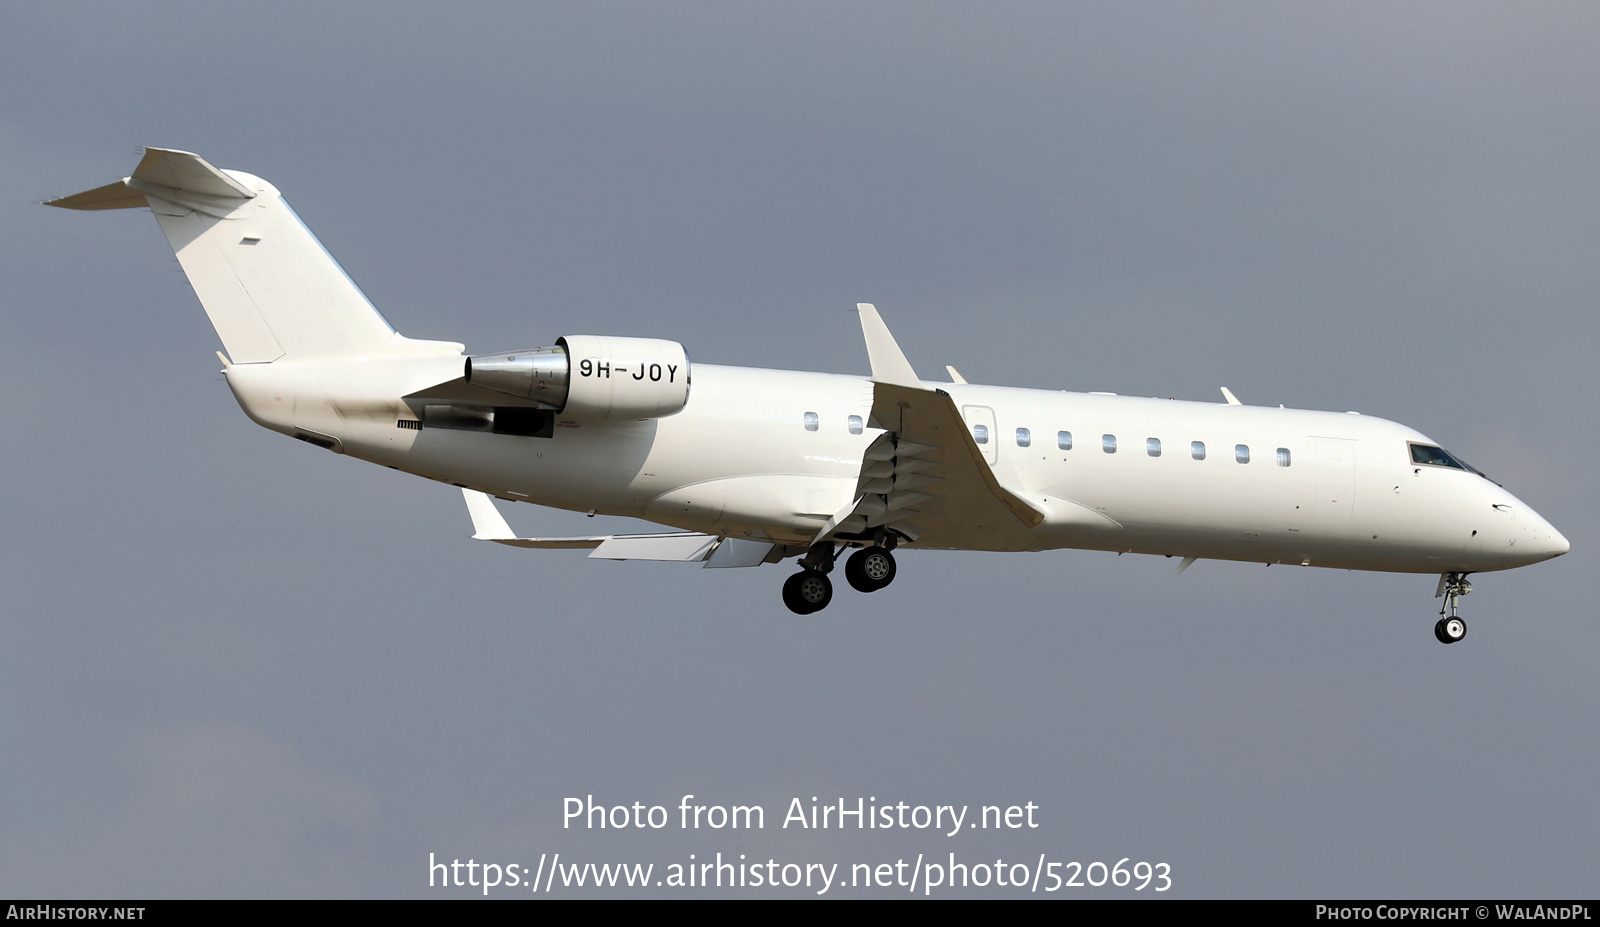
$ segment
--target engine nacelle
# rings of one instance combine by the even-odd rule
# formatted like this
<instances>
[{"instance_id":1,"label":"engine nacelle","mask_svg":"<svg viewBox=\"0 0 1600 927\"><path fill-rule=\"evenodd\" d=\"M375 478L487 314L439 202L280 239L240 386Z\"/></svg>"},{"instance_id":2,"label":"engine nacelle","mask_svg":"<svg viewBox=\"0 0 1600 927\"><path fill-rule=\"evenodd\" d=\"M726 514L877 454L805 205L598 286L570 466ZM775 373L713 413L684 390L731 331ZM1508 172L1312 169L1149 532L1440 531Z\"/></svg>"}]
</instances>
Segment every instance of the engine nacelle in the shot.
<instances>
[{"instance_id":1,"label":"engine nacelle","mask_svg":"<svg viewBox=\"0 0 1600 927\"><path fill-rule=\"evenodd\" d=\"M665 340L606 336L576 335L558 339L555 347L468 357L464 368L468 383L536 402L539 407L555 411L565 418L588 421L631 420L663 417L678 413L687 402L690 383L689 361L682 344Z\"/></svg>"}]
</instances>

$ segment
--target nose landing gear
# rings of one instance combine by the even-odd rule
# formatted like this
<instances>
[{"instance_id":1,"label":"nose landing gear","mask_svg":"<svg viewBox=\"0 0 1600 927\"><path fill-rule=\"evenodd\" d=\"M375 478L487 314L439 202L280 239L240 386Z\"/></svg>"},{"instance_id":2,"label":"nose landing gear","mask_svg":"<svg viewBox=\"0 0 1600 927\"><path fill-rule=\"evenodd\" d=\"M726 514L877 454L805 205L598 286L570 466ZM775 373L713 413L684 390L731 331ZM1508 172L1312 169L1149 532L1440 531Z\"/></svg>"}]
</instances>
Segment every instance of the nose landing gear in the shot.
<instances>
[{"instance_id":1,"label":"nose landing gear","mask_svg":"<svg viewBox=\"0 0 1600 927\"><path fill-rule=\"evenodd\" d=\"M1440 613L1441 617L1435 626L1434 632L1437 640L1446 644L1457 642L1465 636L1466 624L1456 613L1460 598L1472 592L1471 584L1465 579L1467 574L1459 572L1448 572L1441 575L1436 597L1443 597Z\"/></svg>"}]
</instances>

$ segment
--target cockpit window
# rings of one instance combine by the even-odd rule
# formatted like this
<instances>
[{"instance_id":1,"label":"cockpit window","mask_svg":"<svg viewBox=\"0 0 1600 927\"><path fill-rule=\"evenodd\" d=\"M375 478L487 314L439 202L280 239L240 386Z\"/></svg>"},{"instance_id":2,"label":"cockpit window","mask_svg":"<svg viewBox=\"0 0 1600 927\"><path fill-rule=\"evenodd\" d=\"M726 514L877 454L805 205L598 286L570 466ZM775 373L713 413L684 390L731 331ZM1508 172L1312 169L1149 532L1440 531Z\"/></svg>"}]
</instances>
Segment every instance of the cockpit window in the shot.
<instances>
[{"instance_id":1,"label":"cockpit window","mask_svg":"<svg viewBox=\"0 0 1600 927\"><path fill-rule=\"evenodd\" d=\"M1414 443L1410 443L1410 450L1413 463L1426 465L1446 467L1471 471L1472 469L1439 447Z\"/></svg>"},{"instance_id":2,"label":"cockpit window","mask_svg":"<svg viewBox=\"0 0 1600 927\"><path fill-rule=\"evenodd\" d=\"M1440 447L1415 443L1409 443L1412 463L1433 466L1437 466L1465 470L1492 482L1497 482L1485 474L1446 451Z\"/></svg>"}]
</instances>

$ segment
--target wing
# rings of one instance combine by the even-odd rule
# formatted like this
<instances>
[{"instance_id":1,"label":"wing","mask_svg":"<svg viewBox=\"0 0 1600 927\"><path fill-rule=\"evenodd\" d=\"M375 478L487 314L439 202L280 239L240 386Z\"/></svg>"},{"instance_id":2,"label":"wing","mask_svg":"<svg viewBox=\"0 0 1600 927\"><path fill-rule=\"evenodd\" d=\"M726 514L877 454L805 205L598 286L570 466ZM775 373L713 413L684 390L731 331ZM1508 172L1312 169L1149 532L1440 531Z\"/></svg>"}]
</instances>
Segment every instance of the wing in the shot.
<instances>
[{"instance_id":1,"label":"wing","mask_svg":"<svg viewBox=\"0 0 1600 927\"><path fill-rule=\"evenodd\" d=\"M475 532L472 538L518 547L540 549L592 549L589 557L595 559L701 562L708 568L723 568L756 566L766 561L775 548L775 544L689 532L672 532L656 534L529 538L517 537L487 494L469 489L462 489Z\"/></svg>"},{"instance_id":2,"label":"wing","mask_svg":"<svg viewBox=\"0 0 1600 927\"><path fill-rule=\"evenodd\" d=\"M858 540L884 527L921 547L1008 550L1030 549L1037 543L1030 530L1045 519L1042 512L998 483L948 392L923 386L872 305L858 304L873 371L874 393L872 424L887 431L867 449L857 487L858 503L833 518L817 539L832 536Z\"/></svg>"}]
</instances>

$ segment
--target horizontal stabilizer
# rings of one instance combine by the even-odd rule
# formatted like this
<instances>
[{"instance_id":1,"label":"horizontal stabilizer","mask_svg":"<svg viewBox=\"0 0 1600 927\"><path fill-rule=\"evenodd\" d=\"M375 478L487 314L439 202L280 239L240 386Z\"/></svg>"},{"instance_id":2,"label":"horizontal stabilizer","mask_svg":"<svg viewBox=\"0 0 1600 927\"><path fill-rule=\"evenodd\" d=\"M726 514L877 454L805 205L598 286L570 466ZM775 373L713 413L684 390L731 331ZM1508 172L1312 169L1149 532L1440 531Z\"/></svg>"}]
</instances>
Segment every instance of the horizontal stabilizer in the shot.
<instances>
[{"instance_id":1,"label":"horizontal stabilizer","mask_svg":"<svg viewBox=\"0 0 1600 927\"><path fill-rule=\"evenodd\" d=\"M127 187L125 181L120 180L110 184L76 194L47 201L45 205L78 210L99 210L147 207L148 203L143 193Z\"/></svg>"},{"instance_id":2,"label":"horizontal stabilizer","mask_svg":"<svg viewBox=\"0 0 1600 927\"><path fill-rule=\"evenodd\" d=\"M139 183L153 184L181 191L222 198L250 199L256 195L254 191L194 153L170 149L146 148L144 156L134 170L130 180Z\"/></svg>"},{"instance_id":3,"label":"horizontal stabilizer","mask_svg":"<svg viewBox=\"0 0 1600 927\"><path fill-rule=\"evenodd\" d=\"M46 205L79 210L96 210L147 207L146 191L158 196L175 193L188 193L234 201L252 199L256 193L194 153L158 148L148 148L131 176L110 184L69 196L47 201Z\"/></svg>"}]
</instances>

